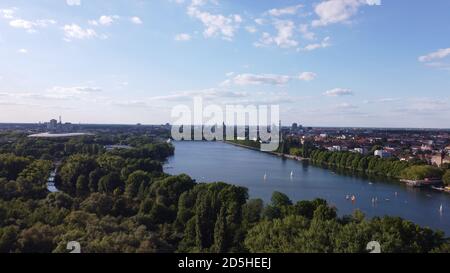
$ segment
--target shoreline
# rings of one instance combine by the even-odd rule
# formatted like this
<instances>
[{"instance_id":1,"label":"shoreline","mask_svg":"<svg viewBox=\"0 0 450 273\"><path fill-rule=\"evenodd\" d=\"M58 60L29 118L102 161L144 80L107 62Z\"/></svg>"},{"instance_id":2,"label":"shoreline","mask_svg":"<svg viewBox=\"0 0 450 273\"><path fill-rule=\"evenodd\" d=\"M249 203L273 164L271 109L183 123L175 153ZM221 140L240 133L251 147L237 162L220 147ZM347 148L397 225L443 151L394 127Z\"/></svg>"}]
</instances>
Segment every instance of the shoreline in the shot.
<instances>
[{"instance_id":1,"label":"shoreline","mask_svg":"<svg viewBox=\"0 0 450 273\"><path fill-rule=\"evenodd\" d=\"M235 146L244 148L260 152L272 155L283 158L285 158L297 161L310 161L310 159L309 158L305 158L298 156L282 154L283 153L271 152L261 151L260 149L253 147L237 143L229 141L222 141L225 143L230 144Z\"/></svg>"},{"instance_id":2,"label":"shoreline","mask_svg":"<svg viewBox=\"0 0 450 273\"><path fill-rule=\"evenodd\" d=\"M230 144L239 147L261 152L279 157L293 160L301 162L306 161L311 162L309 158L305 158L297 156L284 154L275 152L265 152L260 150L260 149L242 144L237 143L225 140L224 143ZM435 186L431 186L429 187L425 187L427 188L438 192L450 194L450 190L448 190L444 187L440 188ZM411 187L408 183L405 183L402 179L396 178L398 183ZM422 188L426 188L424 187L419 187ZM385 177L388 178L390 177Z\"/></svg>"}]
</instances>

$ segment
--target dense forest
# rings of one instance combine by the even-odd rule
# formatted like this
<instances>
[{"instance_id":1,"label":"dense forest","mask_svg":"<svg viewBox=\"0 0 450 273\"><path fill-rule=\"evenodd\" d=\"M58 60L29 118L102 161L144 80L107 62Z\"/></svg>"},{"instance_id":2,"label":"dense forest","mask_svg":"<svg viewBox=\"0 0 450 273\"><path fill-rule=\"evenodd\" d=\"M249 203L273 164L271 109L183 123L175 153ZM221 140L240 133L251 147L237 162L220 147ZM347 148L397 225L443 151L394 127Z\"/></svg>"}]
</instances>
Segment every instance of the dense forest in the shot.
<instances>
[{"instance_id":1,"label":"dense forest","mask_svg":"<svg viewBox=\"0 0 450 273\"><path fill-rule=\"evenodd\" d=\"M204 184L197 183L187 175L170 176L164 173L162 167L165 160L175 152L173 146L144 136L124 133L112 136L99 135L57 140L31 139L19 134L2 135L14 141L4 141L0 146L0 252L67 252L67 242L80 241L82 252L139 252L144 253L167 252L366 252L367 243L374 240L380 241L383 252L450 252L450 244L442 232L420 227L413 223L396 217L366 219L360 210L349 216L338 217L336 209L328 205L325 200L300 201L294 204L284 193L274 192L270 203L265 205L261 199L250 199L246 188L219 182ZM56 184L59 192L50 193L47 189L48 174L57 167ZM104 146L110 144L122 144L131 146L126 149L107 150Z\"/></svg>"}]
</instances>

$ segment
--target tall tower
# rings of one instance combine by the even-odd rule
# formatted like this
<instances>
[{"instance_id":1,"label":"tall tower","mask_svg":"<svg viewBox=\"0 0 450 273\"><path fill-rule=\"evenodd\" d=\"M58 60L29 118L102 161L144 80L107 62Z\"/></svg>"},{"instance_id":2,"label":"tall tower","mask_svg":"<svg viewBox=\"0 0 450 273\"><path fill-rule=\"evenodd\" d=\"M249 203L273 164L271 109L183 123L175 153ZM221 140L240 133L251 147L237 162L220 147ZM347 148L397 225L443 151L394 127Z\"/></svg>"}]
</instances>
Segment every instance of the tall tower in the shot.
<instances>
[{"instance_id":1,"label":"tall tower","mask_svg":"<svg viewBox=\"0 0 450 273\"><path fill-rule=\"evenodd\" d=\"M283 136L282 132L281 119L279 121L279 126L278 124L279 128L278 127L279 130L279 140L282 141Z\"/></svg>"}]
</instances>

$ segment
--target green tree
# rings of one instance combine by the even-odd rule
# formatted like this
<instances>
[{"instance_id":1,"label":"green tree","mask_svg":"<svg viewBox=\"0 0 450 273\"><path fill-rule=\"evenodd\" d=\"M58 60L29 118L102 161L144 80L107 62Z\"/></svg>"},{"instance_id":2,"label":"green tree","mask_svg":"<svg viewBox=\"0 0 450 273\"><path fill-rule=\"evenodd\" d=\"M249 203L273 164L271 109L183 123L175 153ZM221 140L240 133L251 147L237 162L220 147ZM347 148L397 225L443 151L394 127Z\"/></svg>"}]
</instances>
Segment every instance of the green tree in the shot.
<instances>
[{"instance_id":1,"label":"green tree","mask_svg":"<svg viewBox=\"0 0 450 273\"><path fill-rule=\"evenodd\" d=\"M150 174L146 172L139 170L130 174L127 179L125 185L125 193L127 196L132 198L137 196L140 188L142 184L146 187L149 185L152 178Z\"/></svg>"},{"instance_id":2,"label":"green tree","mask_svg":"<svg viewBox=\"0 0 450 273\"><path fill-rule=\"evenodd\" d=\"M292 205L292 202L287 195L277 191L273 193L271 199L272 205L279 208L286 206Z\"/></svg>"},{"instance_id":3,"label":"green tree","mask_svg":"<svg viewBox=\"0 0 450 273\"><path fill-rule=\"evenodd\" d=\"M450 170L447 170L443 176L443 182L446 186L450 186Z\"/></svg>"},{"instance_id":4,"label":"green tree","mask_svg":"<svg viewBox=\"0 0 450 273\"><path fill-rule=\"evenodd\" d=\"M104 193L113 193L116 189L123 190L124 186L124 184L121 180L119 174L115 173L109 173L101 178L99 181L98 186L98 191Z\"/></svg>"},{"instance_id":5,"label":"green tree","mask_svg":"<svg viewBox=\"0 0 450 273\"><path fill-rule=\"evenodd\" d=\"M76 192L77 196L83 196L89 193L89 181L85 175L81 175L77 178L76 187Z\"/></svg>"}]
</instances>

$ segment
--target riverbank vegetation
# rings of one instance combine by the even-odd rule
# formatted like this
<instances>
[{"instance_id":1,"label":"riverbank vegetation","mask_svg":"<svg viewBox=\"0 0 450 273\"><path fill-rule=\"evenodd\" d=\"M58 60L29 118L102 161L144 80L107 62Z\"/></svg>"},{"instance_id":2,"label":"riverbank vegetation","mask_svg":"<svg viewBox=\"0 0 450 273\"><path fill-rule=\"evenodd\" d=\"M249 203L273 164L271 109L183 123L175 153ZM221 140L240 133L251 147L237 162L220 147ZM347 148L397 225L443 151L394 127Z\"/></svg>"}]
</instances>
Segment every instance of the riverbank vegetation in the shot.
<instances>
[{"instance_id":1,"label":"riverbank vegetation","mask_svg":"<svg viewBox=\"0 0 450 273\"><path fill-rule=\"evenodd\" d=\"M401 178L403 179L414 180L423 180L427 178L431 178L438 179L442 178L444 174L444 170L441 169L436 167L425 165L415 165L417 166L412 166L403 170L401 174Z\"/></svg>"},{"instance_id":2,"label":"riverbank vegetation","mask_svg":"<svg viewBox=\"0 0 450 273\"><path fill-rule=\"evenodd\" d=\"M445 171L449 169L447 164L440 168L428 165L424 162L416 162L402 161L396 158L381 158L371 155L363 155L358 153L346 151L331 151L317 148L311 142L304 142L302 145L296 138L285 138L276 152L287 155L296 156L310 160L311 163L321 166L349 170L358 173L364 173L370 175L374 175L391 178L413 180L422 180L426 178L442 179L445 185L450 185L448 175L444 177ZM247 140L241 140L234 143L252 148L258 147L259 142ZM376 144L372 150L381 148Z\"/></svg>"},{"instance_id":3,"label":"riverbank vegetation","mask_svg":"<svg viewBox=\"0 0 450 273\"><path fill-rule=\"evenodd\" d=\"M79 241L82 252L245 252L366 252L366 244L373 240L381 242L383 252L444 252L450 248L443 233L418 226L411 222L393 217L366 219L360 211L351 216L338 217L336 209L328 205L325 200L302 201L294 203L284 194L275 192L270 203L265 205L262 200L249 198L246 188L220 182L204 184L197 183L187 175L169 176L163 172L162 163L175 152L170 144L141 141L128 149L105 150L100 148L96 152L83 148L86 141L103 148L104 141L82 138L68 142L83 144L72 150L50 150L57 144L49 142L29 143L30 147L39 147L60 164L56 178L56 185L60 192L49 193L46 188L48 174L54 167L51 160L42 159L40 155L23 150L17 155L13 143L3 146L6 152L0 155L0 252L66 252L67 242ZM58 141L58 145L67 146L65 142ZM130 145L125 139L121 144Z\"/></svg>"},{"instance_id":4,"label":"riverbank vegetation","mask_svg":"<svg viewBox=\"0 0 450 273\"><path fill-rule=\"evenodd\" d=\"M410 163L393 158L389 159L383 159L373 156L364 156L356 153L346 152L333 152L325 150L316 150L311 153L311 163L319 164L358 171L365 172L370 174L383 175L383 176L399 178L404 170L410 166Z\"/></svg>"},{"instance_id":5,"label":"riverbank vegetation","mask_svg":"<svg viewBox=\"0 0 450 273\"><path fill-rule=\"evenodd\" d=\"M227 142L234 144L251 148L260 150L261 146L260 142L249 140L227 140Z\"/></svg>"},{"instance_id":6,"label":"riverbank vegetation","mask_svg":"<svg viewBox=\"0 0 450 273\"><path fill-rule=\"evenodd\" d=\"M443 181L444 185L447 185L445 186L450 187L450 168L448 171L447 169L443 177Z\"/></svg>"}]
</instances>

